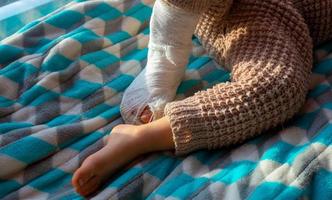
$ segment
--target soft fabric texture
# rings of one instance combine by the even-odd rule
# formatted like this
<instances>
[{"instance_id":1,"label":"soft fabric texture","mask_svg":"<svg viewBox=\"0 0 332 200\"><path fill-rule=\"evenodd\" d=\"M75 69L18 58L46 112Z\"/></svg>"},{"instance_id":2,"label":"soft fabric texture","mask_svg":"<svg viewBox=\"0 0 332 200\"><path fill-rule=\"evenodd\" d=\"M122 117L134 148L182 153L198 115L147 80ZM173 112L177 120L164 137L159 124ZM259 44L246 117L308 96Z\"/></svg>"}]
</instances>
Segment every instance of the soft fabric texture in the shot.
<instances>
[{"instance_id":1,"label":"soft fabric texture","mask_svg":"<svg viewBox=\"0 0 332 200\"><path fill-rule=\"evenodd\" d=\"M194 14L170 6L161 0L157 0L154 5L150 23L149 48L147 60L147 65L143 71L133 82L127 89L124 94L121 104L121 115L126 123L135 124L141 124L140 118L144 109L148 106L153 113L150 120L156 120L164 115L164 108L166 104L174 99L178 87L183 78L192 47L192 37L199 18L198 14Z\"/></svg>"},{"instance_id":2,"label":"soft fabric texture","mask_svg":"<svg viewBox=\"0 0 332 200\"><path fill-rule=\"evenodd\" d=\"M143 0L102 0L84 1L80 0L26 26L18 33L0 43L0 199L8 200L19 199L84 199L73 190L70 182L73 173L87 156L102 148L104 139L118 123L123 123L120 116L119 107L123 92L146 65L149 33L149 20L152 10L153 1ZM317 57L310 80L311 89L301 112L292 121L277 128L266 131L261 135L242 144L213 151L202 150L183 157L178 157L168 153L159 152L144 156L107 180L105 184L91 199L218 199L311 199L328 200L332 199L332 133L332 43L328 42L314 51ZM186 71L184 80L179 87L177 98L191 95L195 92L229 80L230 75L223 66L218 65L206 54L196 37L193 41L194 47Z\"/></svg>"},{"instance_id":3,"label":"soft fabric texture","mask_svg":"<svg viewBox=\"0 0 332 200\"><path fill-rule=\"evenodd\" d=\"M28 1L6 0L0 0L0 14L1 12L0 19L0 40L13 34L21 28L28 23L32 22L34 20L38 20L38 18L42 17L71 2L73 0L58 0L36 1Z\"/></svg>"},{"instance_id":4,"label":"soft fabric texture","mask_svg":"<svg viewBox=\"0 0 332 200\"><path fill-rule=\"evenodd\" d=\"M231 82L221 83L206 91L202 91L187 99L167 104L164 113L170 118L177 155L185 154L198 149L214 149L243 142L247 139L257 135L270 128L280 125L294 116L304 104L308 89L312 63L312 49L314 45L332 38L332 0L310 0L303 3L289 0L285 1L270 0L266 1L255 0L221 1L212 1L209 5L201 2L205 1L186 1L166 0L175 7L192 8L194 14L198 9L203 11L196 33L205 47L216 60L220 64L232 71ZM196 5L205 5L199 9Z\"/></svg>"}]
</instances>

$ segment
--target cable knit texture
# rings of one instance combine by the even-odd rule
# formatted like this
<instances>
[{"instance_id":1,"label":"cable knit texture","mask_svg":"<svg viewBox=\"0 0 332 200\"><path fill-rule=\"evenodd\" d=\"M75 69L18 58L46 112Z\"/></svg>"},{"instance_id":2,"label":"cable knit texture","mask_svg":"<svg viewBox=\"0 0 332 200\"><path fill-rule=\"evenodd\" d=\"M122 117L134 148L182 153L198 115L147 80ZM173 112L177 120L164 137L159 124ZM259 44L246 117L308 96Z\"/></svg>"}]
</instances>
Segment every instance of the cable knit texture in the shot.
<instances>
[{"instance_id":1,"label":"cable knit texture","mask_svg":"<svg viewBox=\"0 0 332 200\"><path fill-rule=\"evenodd\" d=\"M314 44L320 44L332 38L332 0L293 0L294 5L296 6L304 18L310 29L310 33L312 37Z\"/></svg>"},{"instance_id":2,"label":"cable knit texture","mask_svg":"<svg viewBox=\"0 0 332 200\"><path fill-rule=\"evenodd\" d=\"M266 130L281 124L295 115L304 103L308 88L312 62L312 47L317 44L331 38L332 24L331 16L332 0L286 0L282 1L276 0L223 0L215 1L206 7L200 9L194 6L196 1L185 1L167 0L167 2L186 9L194 7L195 11L202 10L201 18L196 30L196 34L206 48L214 57L218 63L231 70L231 81L218 84L208 90L198 92L193 96L180 101L168 103L165 108L165 113L170 119L177 155L188 153L198 149L213 149L238 143L257 135Z\"/></svg>"}]
</instances>

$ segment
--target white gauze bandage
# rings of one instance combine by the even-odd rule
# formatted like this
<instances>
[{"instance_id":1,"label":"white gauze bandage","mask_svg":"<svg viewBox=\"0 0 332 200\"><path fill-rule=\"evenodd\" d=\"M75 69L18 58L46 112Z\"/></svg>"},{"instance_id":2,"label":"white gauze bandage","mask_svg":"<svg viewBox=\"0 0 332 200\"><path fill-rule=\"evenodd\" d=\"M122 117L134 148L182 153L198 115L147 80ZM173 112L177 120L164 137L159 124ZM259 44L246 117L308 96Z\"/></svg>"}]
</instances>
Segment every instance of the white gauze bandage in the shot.
<instances>
[{"instance_id":1,"label":"white gauze bandage","mask_svg":"<svg viewBox=\"0 0 332 200\"><path fill-rule=\"evenodd\" d=\"M163 116L163 111L166 103L174 100L178 86L183 78L186 67L192 48L192 37L199 18L198 14L188 12L171 6L161 0L156 0L154 5L150 23L150 31L149 48L146 68L140 73L127 89L124 93L120 108L122 117L126 123L136 124L140 124L140 116L145 107L148 105L153 114L153 120L157 119Z\"/></svg>"}]
</instances>

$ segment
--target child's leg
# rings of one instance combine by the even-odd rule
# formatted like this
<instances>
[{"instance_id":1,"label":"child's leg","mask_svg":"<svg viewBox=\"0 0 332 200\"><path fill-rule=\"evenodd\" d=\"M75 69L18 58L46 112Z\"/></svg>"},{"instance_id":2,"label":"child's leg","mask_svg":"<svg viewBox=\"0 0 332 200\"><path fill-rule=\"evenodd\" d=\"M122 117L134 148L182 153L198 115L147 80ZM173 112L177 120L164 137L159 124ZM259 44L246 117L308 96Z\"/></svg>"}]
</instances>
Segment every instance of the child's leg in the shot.
<instances>
[{"instance_id":1,"label":"child's leg","mask_svg":"<svg viewBox=\"0 0 332 200\"><path fill-rule=\"evenodd\" d=\"M304 102L311 65L312 46L308 31L306 26L294 9L290 9L288 4L272 0L268 10L262 6L256 6L252 0L252 9L248 9L248 1L244 0L242 4L234 8L227 21L219 27L223 30L223 25L228 28L226 34L216 38L216 42L227 47L224 51L220 50L216 55L225 56L226 66L232 66L232 83L221 83L211 89L197 93L183 101L172 103L174 107L170 108L167 116L148 124L139 127L146 127L143 131L135 131L136 126L124 125L117 129L113 130L105 147L85 160L81 167L74 173L73 184L81 194L91 193L98 185L117 169L140 154L153 151L176 148L178 153L186 153L199 149L211 149L241 142L258 134L264 129L270 128L291 118ZM284 11L291 17L292 27L285 23L285 18L278 18ZM173 123L173 135L169 125L175 121L184 126L176 129ZM236 111L239 106L243 112ZM249 16L249 18L244 18L240 16ZM181 106L182 110L176 109ZM82 185L77 183L82 181ZM202 108L206 110L198 110Z\"/></svg>"},{"instance_id":2,"label":"child's leg","mask_svg":"<svg viewBox=\"0 0 332 200\"><path fill-rule=\"evenodd\" d=\"M295 5L304 18L306 23L307 23L310 30L310 34L313 40L314 45L318 45L332 39L332 1L330 0L318 0L320 1L315 0L297 1L293 0L294 5Z\"/></svg>"},{"instance_id":3,"label":"child's leg","mask_svg":"<svg viewBox=\"0 0 332 200\"><path fill-rule=\"evenodd\" d=\"M142 72L125 91L121 105L121 114L126 123L139 124L141 123L140 119L144 110L148 107L152 111L154 119L160 118L163 114L164 107L166 103L171 101L175 98L176 91L184 75L185 70L192 47L192 43L191 39L198 21L199 15L176 8L170 6L161 0L157 0L154 6L150 24L150 36L148 56L146 68Z\"/></svg>"}]
</instances>

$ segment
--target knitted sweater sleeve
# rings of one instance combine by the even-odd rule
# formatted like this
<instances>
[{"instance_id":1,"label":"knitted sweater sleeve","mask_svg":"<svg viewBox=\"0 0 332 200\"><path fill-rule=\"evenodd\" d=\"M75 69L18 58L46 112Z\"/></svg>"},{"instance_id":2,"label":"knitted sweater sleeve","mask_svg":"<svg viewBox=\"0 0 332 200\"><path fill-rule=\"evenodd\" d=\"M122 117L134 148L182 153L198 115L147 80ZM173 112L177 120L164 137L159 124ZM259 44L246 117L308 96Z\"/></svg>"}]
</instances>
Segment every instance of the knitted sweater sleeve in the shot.
<instances>
[{"instance_id":1,"label":"knitted sweater sleeve","mask_svg":"<svg viewBox=\"0 0 332 200\"><path fill-rule=\"evenodd\" d=\"M271 15L280 12L288 12L289 5L281 6L271 5L271 13L268 6L261 8L257 6L250 9L244 9L239 4L232 12L224 25L220 25L220 30L227 30L217 38L214 45L220 47L218 56L224 56L225 66L232 66L232 78L230 82L221 83L205 91L201 91L192 96L180 101L168 103L165 108L165 114L170 120L177 155L185 154L200 149L213 149L238 143L259 134L265 130L277 126L293 116L305 102L312 61L312 46L308 29L300 15L293 10L288 13L281 21ZM258 24L255 19L260 19ZM259 12L261 16L254 14ZM291 22L292 26L286 24Z\"/></svg>"}]
</instances>

